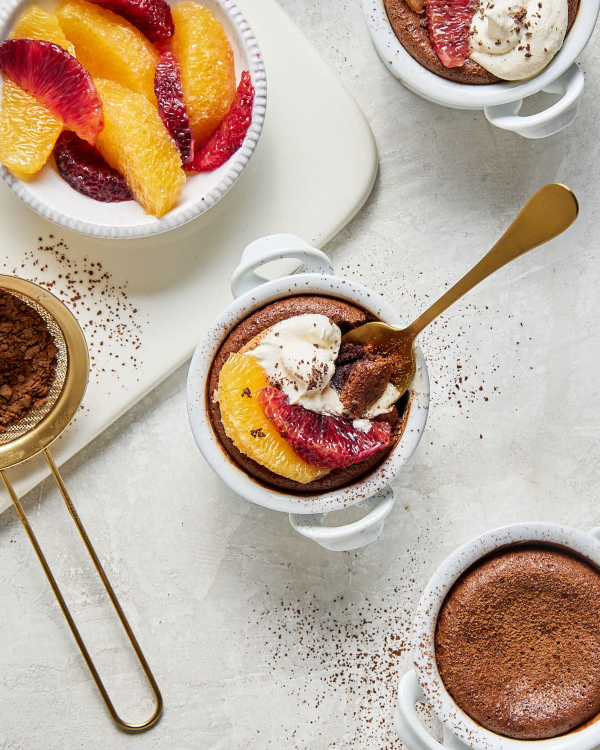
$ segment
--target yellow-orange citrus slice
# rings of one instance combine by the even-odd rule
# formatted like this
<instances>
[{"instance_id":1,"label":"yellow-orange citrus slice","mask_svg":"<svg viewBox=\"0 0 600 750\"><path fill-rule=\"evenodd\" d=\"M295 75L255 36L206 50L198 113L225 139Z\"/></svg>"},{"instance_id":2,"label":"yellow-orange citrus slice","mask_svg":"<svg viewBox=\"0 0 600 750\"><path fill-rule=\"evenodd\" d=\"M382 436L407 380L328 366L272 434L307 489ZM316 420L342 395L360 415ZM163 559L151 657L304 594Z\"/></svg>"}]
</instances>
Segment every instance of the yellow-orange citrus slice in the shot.
<instances>
[{"instance_id":1,"label":"yellow-orange citrus slice","mask_svg":"<svg viewBox=\"0 0 600 750\"><path fill-rule=\"evenodd\" d=\"M200 145L210 137L228 112L236 92L234 61L232 47L222 26L208 9L196 2L190 1L173 6L172 13L175 29L172 39L172 47L181 67L181 79L184 97L196 144Z\"/></svg>"},{"instance_id":2,"label":"yellow-orange citrus slice","mask_svg":"<svg viewBox=\"0 0 600 750\"><path fill-rule=\"evenodd\" d=\"M152 103L157 104L154 92L154 75L159 56L158 51L142 33L125 19L109 10L100 7L84 0L67 0L58 8L57 15L61 26L68 40L74 44L78 59L84 65L94 78L108 79L144 96Z\"/></svg>"},{"instance_id":3,"label":"yellow-orange citrus slice","mask_svg":"<svg viewBox=\"0 0 600 750\"><path fill-rule=\"evenodd\" d=\"M220 408L223 426L226 433L238 450L276 474L301 483L306 484L327 474L329 470L310 465L296 453L266 417L262 408L256 399L259 390L270 385L263 369L251 355L239 352L231 355L221 369L216 397Z\"/></svg>"},{"instance_id":4,"label":"yellow-orange citrus slice","mask_svg":"<svg viewBox=\"0 0 600 750\"><path fill-rule=\"evenodd\" d=\"M5 79L2 88L2 102L0 108L0 162L16 173L26 175L39 171L45 164L63 127L63 122L37 101L35 97L27 93L9 79ZM16 39L25 38L54 42L74 55L74 47L67 40L59 24L57 17L35 6L27 11L18 21L9 38Z\"/></svg>"},{"instance_id":5,"label":"yellow-orange citrus slice","mask_svg":"<svg viewBox=\"0 0 600 750\"><path fill-rule=\"evenodd\" d=\"M164 126L156 109L144 96L137 94L114 82L100 79L95 81L103 105L104 117L104 127L98 136L95 144L108 164L123 174L135 198L147 213L160 217L172 208L182 191L185 181L179 150Z\"/></svg>"}]
</instances>

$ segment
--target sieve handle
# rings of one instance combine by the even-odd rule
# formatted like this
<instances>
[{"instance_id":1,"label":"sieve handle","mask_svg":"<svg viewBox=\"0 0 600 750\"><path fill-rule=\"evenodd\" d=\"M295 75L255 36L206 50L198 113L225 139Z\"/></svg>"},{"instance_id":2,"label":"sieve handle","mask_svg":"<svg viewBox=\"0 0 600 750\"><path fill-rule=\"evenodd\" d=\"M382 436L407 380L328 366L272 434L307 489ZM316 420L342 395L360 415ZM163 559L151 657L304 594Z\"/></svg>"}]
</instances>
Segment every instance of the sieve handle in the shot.
<instances>
[{"instance_id":1,"label":"sieve handle","mask_svg":"<svg viewBox=\"0 0 600 750\"><path fill-rule=\"evenodd\" d=\"M132 647L149 682L156 701L155 710L149 719L139 724L131 724L120 717L115 708L90 655L33 531L29 523L21 503L17 497L5 471L0 470L0 476L9 494L18 516L34 548L36 554L78 646L112 718L122 729L132 732L141 732L153 726L161 716L163 708L163 702L160 690L134 634L124 613L68 493L63 480L49 451L44 449L43 453L69 512L77 528L99 576L126 633Z\"/></svg>"}]
</instances>

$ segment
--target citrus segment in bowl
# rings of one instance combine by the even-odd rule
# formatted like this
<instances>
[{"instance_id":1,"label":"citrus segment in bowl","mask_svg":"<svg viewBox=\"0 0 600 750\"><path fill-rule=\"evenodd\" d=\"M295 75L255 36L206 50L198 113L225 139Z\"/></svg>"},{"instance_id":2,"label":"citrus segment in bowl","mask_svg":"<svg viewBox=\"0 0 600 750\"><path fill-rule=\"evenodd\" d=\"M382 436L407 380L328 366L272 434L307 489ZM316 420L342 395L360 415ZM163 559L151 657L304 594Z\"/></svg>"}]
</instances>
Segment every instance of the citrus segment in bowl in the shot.
<instances>
[{"instance_id":1,"label":"citrus segment in bowl","mask_svg":"<svg viewBox=\"0 0 600 750\"><path fill-rule=\"evenodd\" d=\"M2 88L2 103L0 109L0 162L16 174L30 175L39 171L45 164L63 127L62 121L37 102L34 96L27 93L9 79L5 79Z\"/></svg>"},{"instance_id":2,"label":"citrus segment in bowl","mask_svg":"<svg viewBox=\"0 0 600 750\"><path fill-rule=\"evenodd\" d=\"M170 7L165 0L91 0L96 4L108 9L123 17L147 36L150 41L157 42L169 39L173 33L173 24Z\"/></svg>"},{"instance_id":3,"label":"citrus segment in bowl","mask_svg":"<svg viewBox=\"0 0 600 750\"><path fill-rule=\"evenodd\" d=\"M62 120L66 127L74 131L82 138L93 144L102 127L103 122L101 102L90 74L76 59L60 46L51 42L31 39L9 39L0 44L0 72L14 82L22 89L35 97L37 101Z\"/></svg>"},{"instance_id":4,"label":"citrus segment in bowl","mask_svg":"<svg viewBox=\"0 0 600 750\"><path fill-rule=\"evenodd\" d=\"M4 79L0 109L0 162L13 171L25 175L32 174L40 170L46 162L63 127L62 121L51 112L9 79ZM11 39L25 38L49 41L59 45L74 55L74 47L67 41L56 17L35 6L27 11L18 21L10 35Z\"/></svg>"},{"instance_id":5,"label":"citrus segment in bowl","mask_svg":"<svg viewBox=\"0 0 600 750\"><path fill-rule=\"evenodd\" d=\"M118 202L132 200L133 196L123 176L119 172L108 165L95 147L80 139L73 133L65 130L59 137L54 149L54 155L57 168L60 175L74 190L86 196L102 202Z\"/></svg>"},{"instance_id":6,"label":"citrus segment in bowl","mask_svg":"<svg viewBox=\"0 0 600 750\"><path fill-rule=\"evenodd\" d=\"M230 355L220 371L218 388L214 398L219 404L222 422L226 433L239 451L276 474L301 483L306 484L327 474L330 470L310 465L294 451L290 444L278 432L265 414L257 398L259 391L270 384L263 369L251 355L239 352Z\"/></svg>"},{"instance_id":7,"label":"citrus segment in bowl","mask_svg":"<svg viewBox=\"0 0 600 750\"><path fill-rule=\"evenodd\" d=\"M159 53L147 38L129 22L111 11L83 0L67 0L58 8L57 15L67 39L74 44L78 58L94 78L111 80L137 93L144 95L151 103L156 104L154 92L154 73L159 57Z\"/></svg>"},{"instance_id":8,"label":"citrus segment in bowl","mask_svg":"<svg viewBox=\"0 0 600 750\"><path fill-rule=\"evenodd\" d=\"M181 159L178 148L165 128L155 107L142 95L135 93L112 81L100 79L95 82L104 107L104 127L96 142L96 146L108 164L124 176L135 198L147 213L160 217L172 208L180 195L185 183L185 175L181 167Z\"/></svg>"},{"instance_id":9,"label":"citrus segment in bowl","mask_svg":"<svg viewBox=\"0 0 600 750\"><path fill-rule=\"evenodd\" d=\"M181 76L180 69L177 59L171 51L166 51L161 54L160 60L156 68L154 89L158 105L158 110L164 125L178 146L184 164L192 160L194 153L194 140L181 86Z\"/></svg>"},{"instance_id":10,"label":"citrus segment in bowl","mask_svg":"<svg viewBox=\"0 0 600 750\"><path fill-rule=\"evenodd\" d=\"M241 147L252 120L252 109L254 97L254 90L249 72L244 70L233 102L229 111L215 132L209 139L196 153L191 163L185 167L191 171L205 172L214 170L221 166Z\"/></svg>"},{"instance_id":11,"label":"citrus segment in bowl","mask_svg":"<svg viewBox=\"0 0 600 750\"><path fill-rule=\"evenodd\" d=\"M76 57L74 47L67 39L62 29L56 16L47 12L36 6L33 6L19 19L9 36L10 39L21 39L25 38L52 42L59 45L72 55Z\"/></svg>"},{"instance_id":12,"label":"citrus segment in bowl","mask_svg":"<svg viewBox=\"0 0 600 750\"><path fill-rule=\"evenodd\" d=\"M195 140L198 145L204 143L214 132L229 110L235 95L236 87L233 52L230 42L221 24L208 9L191 0L172 7L172 12L175 30L172 40L172 48L180 64L183 93Z\"/></svg>"}]
</instances>

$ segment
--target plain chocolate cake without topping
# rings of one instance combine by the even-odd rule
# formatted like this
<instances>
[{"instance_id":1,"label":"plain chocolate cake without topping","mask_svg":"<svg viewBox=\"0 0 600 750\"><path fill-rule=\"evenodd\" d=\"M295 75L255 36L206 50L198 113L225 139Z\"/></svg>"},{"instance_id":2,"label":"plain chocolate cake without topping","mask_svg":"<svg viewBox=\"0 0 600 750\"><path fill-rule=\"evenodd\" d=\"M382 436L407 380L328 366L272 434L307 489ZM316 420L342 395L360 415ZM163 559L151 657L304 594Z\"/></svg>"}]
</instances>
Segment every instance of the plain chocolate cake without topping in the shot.
<instances>
[{"instance_id":1,"label":"plain chocolate cake without topping","mask_svg":"<svg viewBox=\"0 0 600 750\"><path fill-rule=\"evenodd\" d=\"M548 546L509 547L484 559L463 574L444 601L438 619L435 640L437 666L444 685L458 706L479 724L495 733L522 740L546 739L563 734L586 723L600 712L600 572L583 560L560 549Z\"/></svg>"}]
</instances>

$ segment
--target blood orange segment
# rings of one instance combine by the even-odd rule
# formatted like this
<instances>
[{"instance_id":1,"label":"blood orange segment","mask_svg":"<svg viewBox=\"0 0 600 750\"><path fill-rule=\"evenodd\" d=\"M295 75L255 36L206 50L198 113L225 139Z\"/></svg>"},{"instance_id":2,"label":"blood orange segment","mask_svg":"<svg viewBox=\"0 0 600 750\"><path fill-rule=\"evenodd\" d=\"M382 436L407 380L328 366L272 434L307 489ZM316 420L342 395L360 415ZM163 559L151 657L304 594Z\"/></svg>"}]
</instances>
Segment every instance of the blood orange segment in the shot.
<instances>
[{"instance_id":1,"label":"blood orange segment","mask_svg":"<svg viewBox=\"0 0 600 750\"><path fill-rule=\"evenodd\" d=\"M311 465L343 468L363 461L389 445L391 434L391 426L384 422L372 422L368 431L356 429L351 421L338 417L312 412L297 404L290 404L286 394L272 387L265 387L258 393L258 402L263 407L266 417L271 420L279 433L289 442L293 449Z\"/></svg>"},{"instance_id":2,"label":"blood orange segment","mask_svg":"<svg viewBox=\"0 0 600 750\"><path fill-rule=\"evenodd\" d=\"M155 92L158 104L158 109L163 123L178 146L184 164L192 160L194 153L194 140L181 86L180 68L174 53L166 51L161 54L160 60L156 68L155 79Z\"/></svg>"},{"instance_id":3,"label":"blood orange segment","mask_svg":"<svg viewBox=\"0 0 600 750\"><path fill-rule=\"evenodd\" d=\"M63 127L62 121L9 79L5 79L2 88L2 101L0 107L0 162L13 171L20 174L33 174L44 166ZM66 39L56 17L35 6L27 11L17 22L9 38L25 38L50 41L66 49L70 54L74 54L74 48Z\"/></svg>"},{"instance_id":4,"label":"blood orange segment","mask_svg":"<svg viewBox=\"0 0 600 750\"><path fill-rule=\"evenodd\" d=\"M72 132L64 131L59 138L54 149L54 153L57 169L65 181L78 192L86 196L102 202L118 202L132 200L133 196L123 176L107 164L97 149L79 138Z\"/></svg>"},{"instance_id":5,"label":"blood orange segment","mask_svg":"<svg viewBox=\"0 0 600 750\"><path fill-rule=\"evenodd\" d=\"M92 0L92 2L110 10L124 18L141 31L153 42L157 42L169 39L172 35L174 29L170 7L165 0Z\"/></svg>"},{"instance_id":6,"label":"blood orange segment","mask_svg":"<svg viewBox=\"0 0 600 750\"><path fill-rule=\"evenodd\" d=\"M202 172L212 171L226 162L242 145L252 119L252 108L254 97L254 91L249 72L245 70L242 74L235 98L229 111L215 132L203 146L197 151L192 162L186 166L187 170Z\"/></svg>"},{"instance_id":7,"label":"blood orange segment","mask_svg":"<svg viewBox=\"0 0 600 750\"><path fill-rule=\"evenodd\" d=\"M236 353L229 356L220 373L218 390L215 397L219 404L223 426L226 433L239 451L276 474L300 483L306 484L328 473L328 469L311 466L298 455L267 418L257 399L257 395L261 389L269 386L269 382L263 370L254 358L248 354Z\"/></svg>"},{"instance_id":8,"label":"blood orange segment","mask_svg":"<svg viewBox=\"0 0 600 750\"><path fill-rule=\"evenodd\" d=\"M62 28L66 36L75 46L77 57L90 72L94 78L111 80L137 93L144 95L151 103L156 104L154 92L154 73L159 57L158 52L144 34L123 18L108 10L83 0L67 0L58 9L57 14Z\"/></svg>"},{"instance_id":9,"label":"blood orange segment","mask_svg":"<svg viewBox=\"0 0 600 750\"><path fill-rule=\"evenodd\" d=\"M145 97L108 80L97 80L96 85L102 100L104 109L105 125L97 140L96 145L106 162L124 176L135 198L147 213L160 217L172 208L182 191L185 181L185 175L181 167L181 158L176 145L164 127L156 109Z\"/></svg>"},{"instance_id":10,"label":"blood orange segment","mask_svg":"<svg viewBox=\"0 0 600 750\"><path fill-rule=\"evenodd\" d=\"M172 7L175 30L172 40L172 48L181 66L181 77L183 92L195 140L199 145L205 142L217 128L229 110L235 95L236 87L233 52L231 45L222 26L209 10L196 2L188 1Z\"/></svg>"},{"instance_id":11,"label":"blood orange segment","mask_svg":"<svg viewBox=\"0 0 600 750\"><path fill-rule=\"evenodd\" d=\"M76 59L60 46L51 42L28 39L9 39L0 44L0 71L25 91L35 97L37 101L62 120L66 127L74 131L82 138L93 144L102 127L102 105L90 74Z\"/></svg>"},{"instance_id":12,"label":"blood orange segment","mask_svg":"<svg viewBox=\"0 0 600 750\"><path fill-rule=\"evenodd\" d=\"M462 66L469 54L469 38L471 21L474 14L473 0L426 0L426 12L430 37L433 48L443 65L448 68Z\"/></svg>"}]
</instances>

